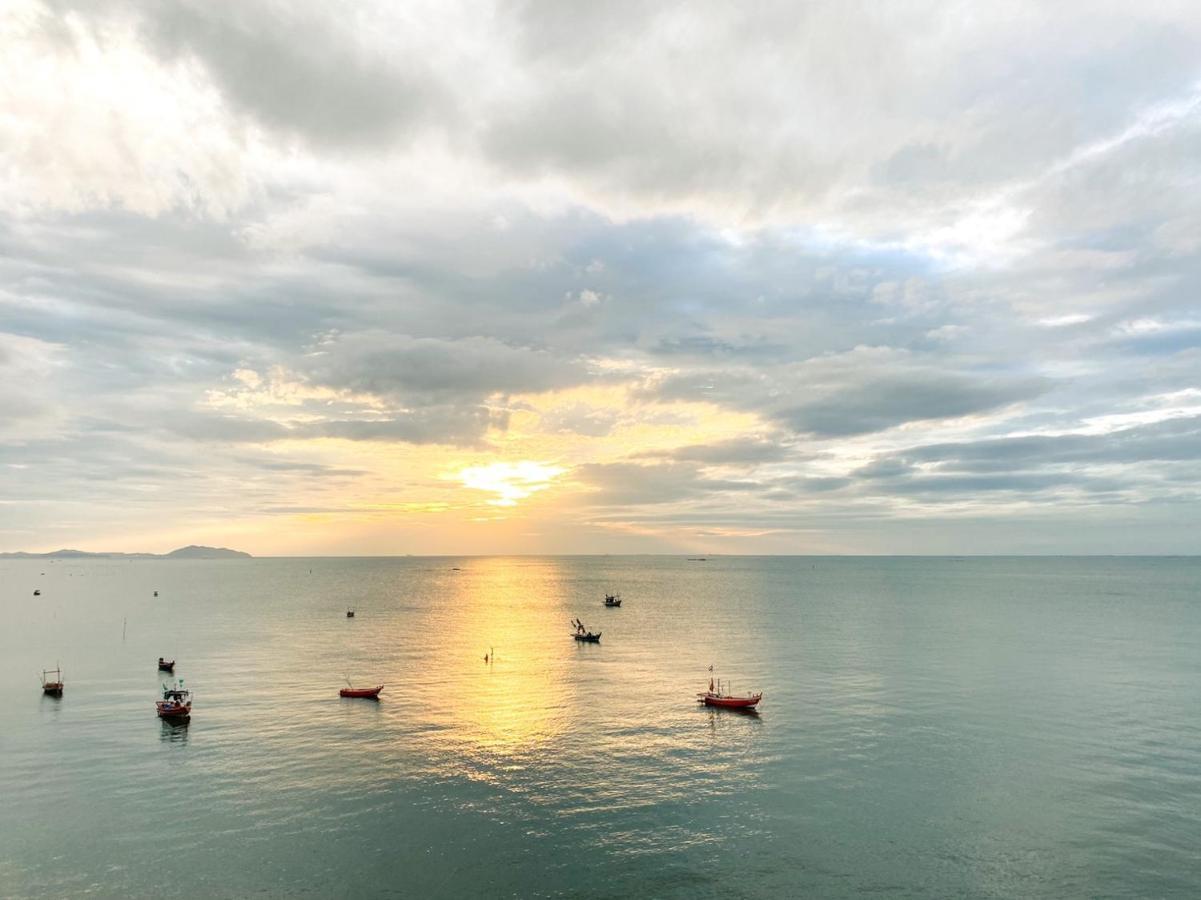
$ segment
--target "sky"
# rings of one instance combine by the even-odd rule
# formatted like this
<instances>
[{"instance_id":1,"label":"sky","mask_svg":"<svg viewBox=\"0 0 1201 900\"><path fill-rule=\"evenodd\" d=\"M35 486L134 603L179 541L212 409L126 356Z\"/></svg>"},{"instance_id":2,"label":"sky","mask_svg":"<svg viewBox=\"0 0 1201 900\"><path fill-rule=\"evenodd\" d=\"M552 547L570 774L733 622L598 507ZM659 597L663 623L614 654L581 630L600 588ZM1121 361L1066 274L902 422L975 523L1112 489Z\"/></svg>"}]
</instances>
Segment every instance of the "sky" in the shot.
<instances>
[{"instance_id":1,"label":"sky","mask_svg":"<svg viewBox=\"0 0 1201 900\"><path fill-rule=\"evenodd\" d=\"M0 1L0 550L163 551L194 542L271 555L535 553L1200 553L1201 537L1201 10L1193 3L536 2L327 3L200 0Z\"/></svg>"}]
</instances>

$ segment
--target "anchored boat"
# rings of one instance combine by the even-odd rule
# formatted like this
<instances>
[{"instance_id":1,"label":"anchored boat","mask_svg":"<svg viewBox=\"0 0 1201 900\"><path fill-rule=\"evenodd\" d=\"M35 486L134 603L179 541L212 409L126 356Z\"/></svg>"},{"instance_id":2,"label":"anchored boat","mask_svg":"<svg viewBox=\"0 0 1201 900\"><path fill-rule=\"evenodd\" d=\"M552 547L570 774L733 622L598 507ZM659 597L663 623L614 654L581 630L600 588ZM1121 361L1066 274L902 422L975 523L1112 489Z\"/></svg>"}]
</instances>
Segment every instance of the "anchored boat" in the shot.
<instances>
[{"instance_id":1,"label":"anchored boat","mask_svg":"<svg viewBox=\"0 0 1201 900\"><path fill-rule=\"evenodd\" d=\"M711 676L708 691L697 695L698 703L708 706L725 708L751 710L759 704L763 696L762 692L740 695L730 693L728 682L724 686L720 678L715 682Z\"/></svg>"},{"instance_id":2,"label":"anchored boat","mask_svg":"<svg viewBox=\"0 0 1201 900\"><path fill-rule=\"evenodd\" d=\"M384 689L384 685L380 685L372 688L354 688L348 680L348 687L340 689L339 693L340 697L347 698L354 698L377 699L380 693Z\"/></svg>"},{"instance_id":3,"label":"anchored boat","mask_svg":"<svg viewBox=\"0 0 1201 900\"><path fill-rule=\"evenodd\" d=\"M577 641L599 643L601 636L601 632L593 633L587 630L580 620L577 617L572 623L575 629L572 636Z\"/></svg>"},{"instance_id":4,"label":"anchored boat","mask_svg":"<svg viewBox=\"0 0 1201 900\"><path fill-rule=\"evenodd\" d=\"M156 712L160 718L171 720L189 719L192 707L191 692L183 688L183 679L179 679L173 687L163 686L162 700L156 701Z\"/></svg>"},{"instance_id":5,"label":"anchored boat","mask_svg":"<svg viewBox=\"0 0 1201 900\"><path fill-rule=\"evenodd\" d=\"M604 605L606 607L620 607L622 602L621 598L619 594L605 594Z\"/></svg>"},{"instance_id":6,"label":"anchored boat","mask_svg":"<svg viewBox=\"0 0 1201 900\"><path fill-rule=\"evenodd\" d=\"M45 695L62 697L64 686L60 668L56 667L56 670L43 670L42 677L42 689ZM55 675L55 679L52 680L47 677L52 671Z\"/></svg>"},{"instance_id":7,"label":"anchored boat","mask_svg":"<svg viewBox=\"0 0 1201 900\"><path fill-rule=\"evenodd\" d=\"M168 661L161 657L158 660L158 671L173 672L175 664L175 660Z\"/></svg>"}]
</instances>

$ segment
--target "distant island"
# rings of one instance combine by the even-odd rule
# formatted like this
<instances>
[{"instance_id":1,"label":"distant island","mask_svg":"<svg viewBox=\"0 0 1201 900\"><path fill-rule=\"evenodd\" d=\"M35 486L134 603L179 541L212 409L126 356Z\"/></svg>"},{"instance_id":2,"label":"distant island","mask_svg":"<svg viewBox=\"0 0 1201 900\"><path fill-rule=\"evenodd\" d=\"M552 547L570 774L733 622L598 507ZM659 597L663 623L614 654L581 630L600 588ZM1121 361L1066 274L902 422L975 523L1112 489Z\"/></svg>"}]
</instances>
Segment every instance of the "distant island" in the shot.
<instances>
[{"instance_id":1,"label":"distant island","mask_svg":"<svg viewBox=\"0 0 1201 900\"><path fill-rule=\"evenodd\" d=\"M100 558L176 559L219 559L252 558L249 553L230 549L193 545L189 545L164 554L142 553L90 552L71 549L65 549L44 553L14 552L0 553L0 558L59 559Z\"/></svg>"}]
</instances>

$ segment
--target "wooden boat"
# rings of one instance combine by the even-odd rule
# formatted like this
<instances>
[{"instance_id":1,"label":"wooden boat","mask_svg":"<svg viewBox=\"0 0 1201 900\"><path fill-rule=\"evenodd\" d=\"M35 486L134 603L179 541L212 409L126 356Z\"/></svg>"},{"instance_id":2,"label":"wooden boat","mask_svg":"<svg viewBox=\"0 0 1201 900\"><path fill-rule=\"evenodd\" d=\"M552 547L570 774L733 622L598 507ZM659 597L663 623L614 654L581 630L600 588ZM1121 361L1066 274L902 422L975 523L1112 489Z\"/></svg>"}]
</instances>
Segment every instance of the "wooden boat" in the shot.
<instances>
[{"instance_id":1,"label":"wooden boat","mask_svg":"<svg viewBox=\"0 0 1201 900\"><path fill-rule=\"evenodd\" d=\"M45 695L62 697L64 687L64 683L61 675L61 671L58 667L54 670L43 670L42 677L42 688ZM46 677L53 671L56 677L52 681Z\"/></svg>"},{"instance_id":2,"label":"wooden boat","mask_svg":"<svg viewBox=\"0 0 1201 900\"><path fill-rule=\"evenodd\" d=\"M34 596L39 596L42 594L41 593L40 589L36 589L32 592Z\"/></svg>"},{"instance_id":3,"label":"wooden boat","mask_svg":"<svg viewBox=\"0 0 1201 900\"><path fill-rule=\"evenodd\" d=\"M708 706L741 709L750 709L758 705L762 698L762 692L743 696L725 695L714 692L707 692L702 695L698 695L698 702Z\"/></svg>"},{"instance_id":4,"label":"wooden boat","mask_svg":"<svg viewBox=\"0 0 1201 900\"><path fill-rule=\"evenodd\" d=\"M168 661L161 657L158 660L158 671L173 672L175 664L175 660Z\"/></svg>"},{"instance_id":5,"label":"wooden boat","mask_svg":"<svg viewBox=\"0 0 1201 900\"><path fill-rule=\"evenodd\" d=\"M575 630L572 635L576 641L589 642L599 642L601 637L600 632L594 634L586 629L581 620L577 618L571 622Z\"/></svg>"},{"instance_id":6,"label":"wooden boat","mask_svg":"<svg viewBox=\"0 0 1201 900\"><path fill-rule=\"evenodd\" d=\"M360 688L348 687L340 689L339 695L344 698L356 698L377 699L384 688L384 685L380 685L373 688Z\"/></svg>"},{"instance_id":7,"label":"wooden boat","mask_svg":"<svg viewBox=\"0 0 1201 900\"><path fill-rule=\"evenodd\" d=\"M723 687L722 683L719 679L715 684L711 676L708 691L697 695L699 703L707 706L724 708L750 710L757 706L762 699L762 692L740 695L729 693L728 684Z\"/></svg>"},{"instance_id":8,"label":"wooden boat","mask_svg":"<svg viewBox=\"0 0 1201 900\"><path fill-rule=\"evenodd\" d=\"M354 618L355 616L355 611L352 609L348 609L346 613L346 617L349 618Z\"/></svg>"},{"instance_id":9,"label":"wooden boat","mask_svg":"<svg viewBox=\"0 0 1201 900\"><path fill-rule=\"evenodd\" d=\"M620 607L622 602L620 595L612 595L606 594L603 605L606 607Z\"/></svg>"},{"instance_id":10,"label":"wooden boat","mask_svg":"<svg viewBox=\"0 0 1201 900\"><path fill-rule=\"evenodd\" d=\"M164 686L162 699L156 702L156 712L160 718L173 720L189 719L192 707L190 691L184 689L182 679L173 687Z\"/></svg>"}]
</instances>

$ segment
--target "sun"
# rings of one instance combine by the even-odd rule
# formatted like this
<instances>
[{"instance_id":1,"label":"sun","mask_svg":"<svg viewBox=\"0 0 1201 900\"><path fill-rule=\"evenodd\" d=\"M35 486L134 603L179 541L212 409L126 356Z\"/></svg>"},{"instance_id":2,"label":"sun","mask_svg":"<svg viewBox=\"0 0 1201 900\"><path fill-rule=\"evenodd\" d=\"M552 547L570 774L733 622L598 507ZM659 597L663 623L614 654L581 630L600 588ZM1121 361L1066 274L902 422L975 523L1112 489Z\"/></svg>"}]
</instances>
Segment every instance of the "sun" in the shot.
<instances>
[{"instance_id":1,"label":"sun","mask_svg":"<svg viewBox=\"0 0 1201 900\"><path fill-rule=\"evenodd\" d=\"M539 462L524 460L517 462L501 462L465 468L457 473L459 480L466 487L495 494L497 498L486 501L491 505L509 507L539 491L546 489L554 479L566 472L566 468Z\"/></svg>"}]
</instances>

